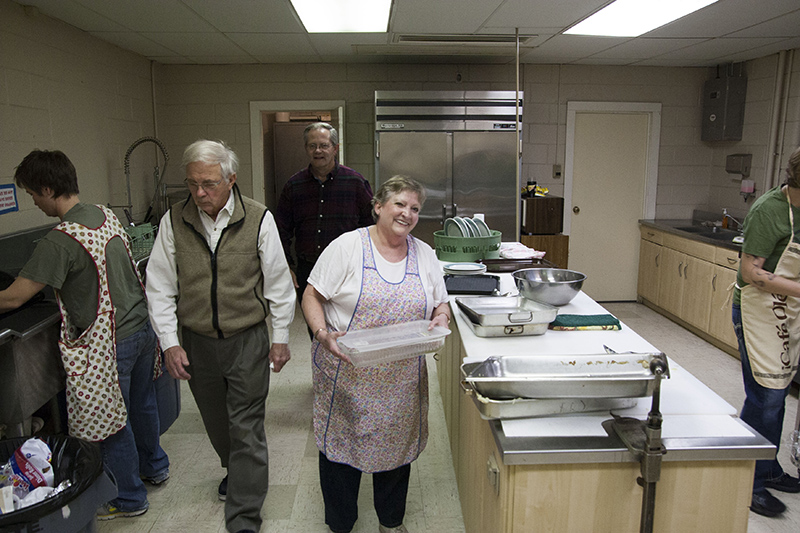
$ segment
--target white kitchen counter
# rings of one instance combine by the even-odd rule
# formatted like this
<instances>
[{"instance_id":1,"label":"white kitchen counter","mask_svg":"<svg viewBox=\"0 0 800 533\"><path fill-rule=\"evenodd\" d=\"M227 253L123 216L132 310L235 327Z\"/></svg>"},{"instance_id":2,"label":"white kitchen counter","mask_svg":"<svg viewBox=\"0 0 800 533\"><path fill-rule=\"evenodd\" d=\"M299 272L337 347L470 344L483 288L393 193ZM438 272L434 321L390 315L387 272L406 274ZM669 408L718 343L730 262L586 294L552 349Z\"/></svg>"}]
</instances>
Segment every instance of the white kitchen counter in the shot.
<instances>
[{"instance_id":1,"label":"white kitchen counter","mask_svg":"<svg viewBox=\"0 0 800 533\"><path fill-rule=\"evenodd\" d=\"M668 452L664 461L693 460L748 460L774 458L775 446L738 419L737 410L674 361L668 355L671 378L661 382L660 412L663 416L662 439ZM585 415L578 414L507 421L489 420L504 464L584 463L589 462L627 462L636 460L616 435L609 436L600 423L610 418L609 413L594 413ZM545 354L549 355L606 354L605 346L616 352L659 353L657 349L623 323L619 331L549 331L538 336L481 338L475 335L468 323L468 319L456 305L453 296L451 302L463 349L463 363L480 362L491 356ZM581 291L572 302L559 308L560 314L607 314L607 310ZM614 412L618 415L646 419L652 405L652 398L639 398L635 407ZM516 292L511 274L500 274L500 293Z\"/></svg>"}]
</instances>

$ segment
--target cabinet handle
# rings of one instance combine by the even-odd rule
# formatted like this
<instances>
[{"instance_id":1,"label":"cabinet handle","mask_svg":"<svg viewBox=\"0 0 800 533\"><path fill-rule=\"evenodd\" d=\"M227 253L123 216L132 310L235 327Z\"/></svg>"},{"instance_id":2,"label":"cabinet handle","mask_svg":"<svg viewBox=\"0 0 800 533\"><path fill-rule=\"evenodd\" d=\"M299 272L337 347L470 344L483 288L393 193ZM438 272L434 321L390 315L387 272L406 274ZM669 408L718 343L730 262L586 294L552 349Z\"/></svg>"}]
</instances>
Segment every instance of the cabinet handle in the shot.
<instances>
[{"instance_id":1,"label":"cabinet handle","mask_svg":"<svg viewBox=\"0 0 800 533\"><path fill-rule=\"evenodd\" d=\"M655 235L655 233L651 232L647 232L647 235L651 237L654 237Z\"/></svg>"},{"instance_id":2,"label":"cabinet handle","mask_svg":"<svg viewBox=\"0 0 800 533\"><path fill-rule=\"evenodd\" d=\"M659 265L660 251L655 257L655 266L658 267L659 267Z\"/></svg>"},{"instance_id":3,"label":"cabinet handle","mask_svg":"<svg viewBox=\"0 0 800 533\"><path fill-rule=\"evenodd\" d=\"M730 265L735 265L738 261L738 259L735 259L728 257L727 260Z\"/></svg>"},{"instance_id":4,"label":"cabinet handle","mask_svg":"<svg viewBox=\"0 0 800 533\"><path fill-rule=\"evenodd\" d=\"M688 277L687 276L688 262L687 263L684 267L684 278Z\"/></svg>"},{"instance_id":5,"label":"cabinet handle","mask_svg":"<svg viewBox=\"0 0 800 533\"><path fill-rule=\"evenodd\" d=\"M680 262L678 266L678 274L680 278L682 275L681 271L683 266L683 262Z\"/></svg>"},{"instance_id":6,"label":"cabinet handle","mask_svg":"<svg viewBox=\"0 0 800 533\"><path fill-rule=\"evenodd\" d=\"M712 279L712 292L716 292L716 282L717 274L714 274L713 278Z\"/></svg>"}]
</instances>

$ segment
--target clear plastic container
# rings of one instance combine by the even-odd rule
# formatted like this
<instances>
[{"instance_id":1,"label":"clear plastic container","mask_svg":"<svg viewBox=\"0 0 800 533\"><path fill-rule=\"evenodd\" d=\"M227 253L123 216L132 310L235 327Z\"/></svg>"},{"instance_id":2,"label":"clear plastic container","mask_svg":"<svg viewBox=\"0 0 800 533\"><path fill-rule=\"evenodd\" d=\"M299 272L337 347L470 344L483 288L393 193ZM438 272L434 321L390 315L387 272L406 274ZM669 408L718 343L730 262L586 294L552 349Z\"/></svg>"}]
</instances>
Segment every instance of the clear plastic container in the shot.
<instances>
[{"instance_id":1,"label":"clear plastic container","mask_svg":"<svg viewBox=\"0 0 800 533\"><path fill-rule=\"evenodd\" d=\"M428 331L429 320L419 320L410 322L362 330L351 331L337 340L339 347L351 360L355 367L364 367L413 357L436 351L444 344L446 336L450 334L450 329L438 326Z\"/></svg>"}]
</instances>

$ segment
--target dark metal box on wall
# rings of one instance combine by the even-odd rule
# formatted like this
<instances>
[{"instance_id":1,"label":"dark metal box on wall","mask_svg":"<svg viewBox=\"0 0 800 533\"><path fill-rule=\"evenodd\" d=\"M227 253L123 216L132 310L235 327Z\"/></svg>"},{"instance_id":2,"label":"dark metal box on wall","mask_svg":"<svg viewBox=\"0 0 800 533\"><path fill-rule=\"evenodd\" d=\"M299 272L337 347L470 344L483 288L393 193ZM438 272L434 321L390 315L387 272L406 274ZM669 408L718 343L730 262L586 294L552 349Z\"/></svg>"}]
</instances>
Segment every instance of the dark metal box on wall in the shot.
<instances>
[{"instance_id":1,"label":"dark metal box on wall","mask_svg":"<svg viewBox=\"0 0 800 533\"><path fill-rule=\"evenodd\" d=\"M705 82L703 100L703 119L701 137L702 141L730 141L742 139L747 82L747 78L743 76L734 76L711 79Z\"/></svg>"}]
</instances>

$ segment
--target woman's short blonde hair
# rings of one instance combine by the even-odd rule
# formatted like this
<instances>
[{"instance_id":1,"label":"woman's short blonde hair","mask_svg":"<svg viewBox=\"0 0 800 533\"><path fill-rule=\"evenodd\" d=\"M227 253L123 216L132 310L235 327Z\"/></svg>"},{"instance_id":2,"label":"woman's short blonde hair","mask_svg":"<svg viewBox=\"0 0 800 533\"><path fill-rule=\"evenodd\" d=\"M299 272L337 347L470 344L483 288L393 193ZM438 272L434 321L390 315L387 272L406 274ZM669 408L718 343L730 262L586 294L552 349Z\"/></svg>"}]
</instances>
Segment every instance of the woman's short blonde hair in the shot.
<instances>
[{"instance_id":1,"label":"woman's short blonde hair","mask_svg":"<svg viewBox=\"0 0 800 533\"><path fill-rule=\"evenodd\" d=\"M384 205L395 195L405 191L409 191L417 194L420 206L424 204L427 196L425 187L417 181L407 176L401 175L395 175L385 182L380 187L373 197L371 202L373 207L372 214L373 220L377 222L378 216L374 209L376 204Z\"/></svg>"}]
</instances>

